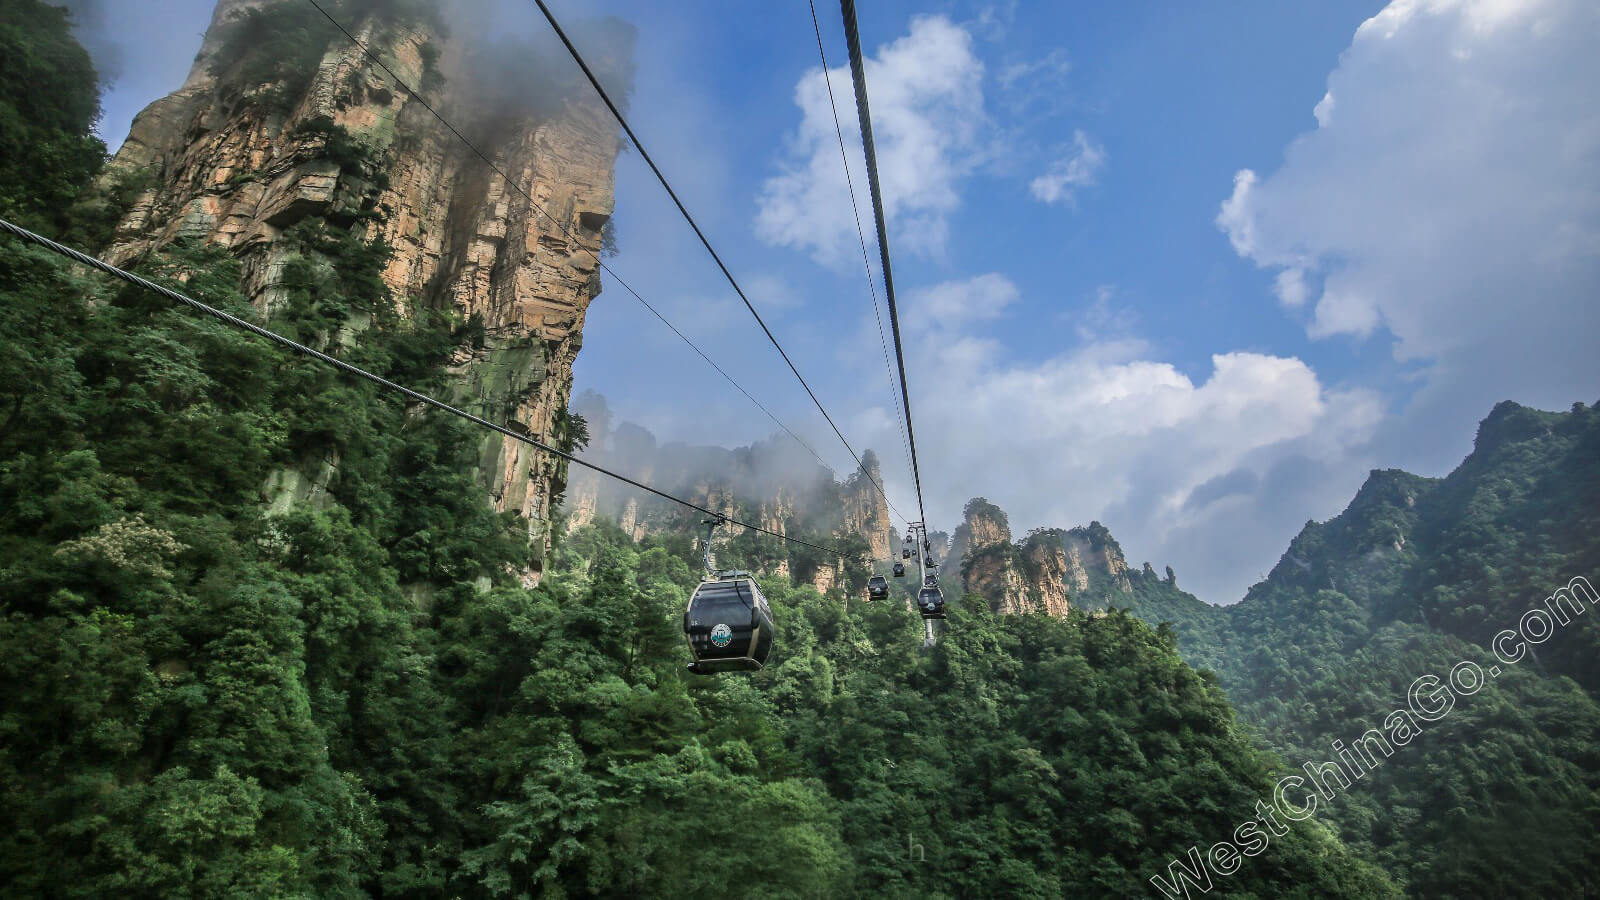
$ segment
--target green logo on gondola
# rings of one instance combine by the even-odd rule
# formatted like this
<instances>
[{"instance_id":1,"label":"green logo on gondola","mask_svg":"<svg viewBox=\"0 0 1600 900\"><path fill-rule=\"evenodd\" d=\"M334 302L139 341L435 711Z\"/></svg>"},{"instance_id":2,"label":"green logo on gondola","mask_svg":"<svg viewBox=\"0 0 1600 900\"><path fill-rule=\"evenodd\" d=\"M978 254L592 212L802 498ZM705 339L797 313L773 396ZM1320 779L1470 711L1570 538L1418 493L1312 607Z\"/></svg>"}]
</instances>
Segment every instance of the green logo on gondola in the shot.
<instances>
[{"instance_id":1,"label":"green logo on gondola","mask_svg":"<svg viewBox=\"0 0 1600 900\"><path fill-rule=\"evenodd\" d=\"M712 643L719 648L727 647L732 642L732 632L730 627L725 624L717 624L712 630L710 635Z\"/></svg>"}]
</instances>

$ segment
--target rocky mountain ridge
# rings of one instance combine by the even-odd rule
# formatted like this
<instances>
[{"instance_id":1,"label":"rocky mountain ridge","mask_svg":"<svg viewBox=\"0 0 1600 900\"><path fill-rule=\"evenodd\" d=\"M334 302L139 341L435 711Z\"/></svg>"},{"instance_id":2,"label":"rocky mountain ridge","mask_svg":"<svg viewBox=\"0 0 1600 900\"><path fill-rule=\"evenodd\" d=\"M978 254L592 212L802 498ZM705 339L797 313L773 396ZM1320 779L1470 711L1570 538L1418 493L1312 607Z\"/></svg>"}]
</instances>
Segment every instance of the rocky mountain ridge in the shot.
<instances>
[{"instance_id":1,"label":"rocky mountain ridge","mask_svg":"<svg viewBox=\"0 0 1600 900\"><path fill-rule=\"evenodd\" d=\"M1293 761L1326 759L1331 741L1353 737L1406 703L1420 676L1451 677L1459 666L1478 665L1491 674L1481 689L1456 693L1448 718L1426 724L1422 738L1399 750L1327 813L1347 843L1385 865L1413 896L1531 896L1596 890L1592 867L1551 836L1595 833L1600 779L1594 747L1600 738L1600 622L1590 608L1599 600L1571 585L1600 585L1600 411L1579 402L1567 412L1547 412L1503 401L1481 422L1471 454L1443 478L1429 478L1394 469L1374 470L1343 512L1326 522L1307 522L1268 575L1233 606L1213 606L1181 591L1137 589L1125 608L1150 623L1170 622L1188 663L1213 671L1244 721L1260 732L1265 743ZM1511 666L1492 649L1496 634L1537 624L1538 614L1554 607L1586 610L1527 644L1526 658Z\"/></svg>"},{"instance_id":2,"label":"rocky mountain ridge","mask_svg":"<svg viewBox=\"0 0 1600 900\"><path fill-rule=\"evenodd\" d=\"M1014 541L1005 512L981 496L965 505L963 522L954 533L946 562L946 571L960 572L963 591L968 598L982 598L994 612L1013 614L1040 612L1060 618L1075 606L1098 610L1125 602L1133 592L1135 581L1157 580L1149 562L1138 572L1130 572L1121 547L1100 522L1068 529L1046 528L1032 530L1022 541ZM1168 580L1175 579L1169 567Z\"/></svg>"},{"instance_id":3,"label":"rocky mountain ridge","mask_svg":"<svg viewBox=\"0 0 1600 900\"><path fill-rule=\"evenodd\" d=\"M898 552L899 538L884 497L873 484L882 478L878 457L870 449L862 454L863 469L841 481L785 436L734 449L658 442L650 432L629 423L612 424L612 415L603 398L589 391L575 400L572 411L584 420L589 439L585 457L636 474L639 479L726 516L749 521L775 533L848 549L881 561ZM661 534L703 535L702 515L586 470L574 472L563 503L569 533L598 520L614 523L633 541ZM712 547L717 565L793 577L825 593L837 585L863 589L868 569L761 536L732 527L719 531Z\"/></svg>"},{"instance_id":4,"label":"rocky mountain ridge","mask_svg":"<svg viewBox=\"0 0 1600 900\"><path fill-rule=\"evenodd\" d=\"M1426 723L1423 737L1383 760L1318 816L1336 827L1344 841L1389 871L1411 896L1542 896L1562 885L1593 893L1593 870L1554 835L1593 834L1600 783L1594 747L1600 738L1600 621L1592 613L1572 616L1511 667L1489 650L1491 640L1566 589L1565 610L1600 602L1568 584L1577 577L1600 580L1600 411L1580 403L1564 414L1501 402L1481 423L1472 454L1443 479L1375 469L1342 513L1326 522L1307 522L1263 581L1232 606L1213 605L1181 590L1170 567L1162 578L1148 562L1133 572L1105 527L1038 530L1014 542L1004 512L980 497L969 504L951 549L952 561L960 560L968 604L978 597L995 613L1026 613L1116 607L1173 633L1185 662L1213 673L1241 716L1290 766L1330 758L1336 748L1403 707L1420 676L1443 678L1472 663L1493 674L1481 689L1456 694L1449 718Z\"/></svg>"}]
</instances>

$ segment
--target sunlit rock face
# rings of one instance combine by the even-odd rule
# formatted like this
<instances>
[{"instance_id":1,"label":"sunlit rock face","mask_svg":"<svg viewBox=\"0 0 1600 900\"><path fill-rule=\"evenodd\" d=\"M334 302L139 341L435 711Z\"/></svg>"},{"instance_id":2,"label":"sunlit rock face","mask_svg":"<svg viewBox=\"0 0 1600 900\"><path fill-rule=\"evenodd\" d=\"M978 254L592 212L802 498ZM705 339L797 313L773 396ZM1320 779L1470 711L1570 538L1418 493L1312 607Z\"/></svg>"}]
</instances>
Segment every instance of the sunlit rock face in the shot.
<instances>
[{"instance_id":1,"label":"sunlit rock face","mask_svg":"<svg viewBox=\"0 0 1600 900\"><path fill-rule=\"evenodd\" d=\"M558 440L587 306L600 291L598 256L613 207L613 170L618 144L614 123L592 92L531 84L526 104L475 91L482 64L473 69L472 53L430 22L406 22L378 11L346 26L406 84L417 89L516 183L514 188L324 18L307 18L303 27L326 46L308 48L306 71L261 81L262 67L228 37L247 10L283 7L263 0L221 0L186 84L139 114L107 177L136 179L144 186L103 255L121 265L182 237L226 247L243 263L245 294L269 317L281 299L283 267L300 251L285 233L307 220L358 232L369 242L384 241L394 252L382 275L402 316L430 308L482 323L483 339L453 358L451 398L546 443ZM564 488L565 468L543 452L490 432L479 447L479 475L497 510L518 512L528 523L530 540L545 545L551 498ZM537 581L538 562L524 577Z\"/></svg>"},{"instance_id":2,"label":"sunlit rock face","mask_svg":"<svg viewBox=\"0 0 1600 900\"><path fill-rule=\"evenodd\" d=\"M862 467L845 485L842 494L842 522L839 529L840 533L859 535L867 540L874 559L887 559L891 552L898 549L894 544L895 534L886 497L880 488L882 477L879 461L874 453L868 449L862 456Z\"/></svg>"},{"instance_id":3,"label":"sunlit rock face","mask_svg":"<svg viewBox=\"0 0 1600 900\"><path fill-rule=\"evenodd\" d=\"M1078 581L1065 548L1056 542L1045 540L1030 540L1024 547L1023 566L1031 575L1028 594L1035 608L1053 616L1064 616L1070 608L1070 599L1073 595L1073 587Z\"/></svg>"},{"instance_id":4,"label":"sunlit rock face","mask_svg":"<svg viewBox=\"0 0 1600 900\"><path fill-rule=\"evenodd\" d=\"M998 544L1009 544L1012 539L1008 519L1003 511L980 497L967 504L963 521L955 530L948 555L952 564L957 565L971 552Z\"/></svg>"},{"instance_id":5,"label":"sunlit rock face","mask_svg":"<svg viewBox=\"0 0 1600 900\"><path fill-rule=\"evenodd\" d=\"M965 506L963 523L955 529L948 555L950 563L959 567L966 596L985 599L994 611L1013 614L1028 611L1033 605L1021 568L1018 548L1013 544L1008 519L1003 511L982 498L976 498Z\"/></svg>"},{"instance_id":6,"label":"sunlit rock face","mask_svg":"<svg viewBox=\"0 0 1600 900\"><path fill-rule=\"evenodd\" d=\"M962 574L964 591L971 598L983 598L995 612L1015 614L1041 612L1057 617L1066 615L1074 605L1098 608L1123 602L1134 590L1123 552L1108 530L1098 522L1069 529L1047 528L1032 530L1023 540L1014 543L1006 514L982 497L967 503L963 524L956 529L950 550L950 563Z\"/></svg>"}]
</instances>

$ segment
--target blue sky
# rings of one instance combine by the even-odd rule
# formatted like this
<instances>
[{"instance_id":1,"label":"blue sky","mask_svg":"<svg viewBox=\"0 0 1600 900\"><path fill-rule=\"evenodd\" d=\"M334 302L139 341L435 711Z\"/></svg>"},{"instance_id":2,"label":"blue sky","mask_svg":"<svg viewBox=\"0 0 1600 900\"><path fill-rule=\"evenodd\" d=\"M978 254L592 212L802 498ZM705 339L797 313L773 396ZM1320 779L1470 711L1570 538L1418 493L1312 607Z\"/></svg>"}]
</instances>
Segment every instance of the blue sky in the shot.
<instances>
[{"instance_id":1,"label":"blue sky","mask_svg":"<svg viewBox=\"0 0 1600 900\"><path fill-rule=\"evenodd\" d=\"M1584 47L1600 36L1594 4L1573 0L1333 0L1309 4L1246 0L1223 5L1175 3L868 2L860 7L930 520L952 527L966 499L982 494L1010 512L1014 530L1105 521L1135 563L1173 564L1181 583L1211 602L1232 602L1267 570L1305 520L1337 514L1373 466L1443 474L1468 451L1477 421L1502 398L1553 409L1596 399L1600 370L1591 348L1600 243L1600 130L1595 93L1600 73ZM806 4L555 2L557 16L618 15L639 29L633 125L853 443L878 450L895 506L914 508ZM617 168L618 271L843 472L851 461L638 160L628 152ZM775 427L614 285L591 306L576 388L603 392L616 414L670 439L736 445L767 436ZM94 44L119 64L102 128L115 144L136 109L180 83L210 14L211 0L106 8ZM861 199L866 200L837 4L817 5ZM541 32L532 2L486 0L476 7L504 36Z\"/></svg>"}]
</instances>

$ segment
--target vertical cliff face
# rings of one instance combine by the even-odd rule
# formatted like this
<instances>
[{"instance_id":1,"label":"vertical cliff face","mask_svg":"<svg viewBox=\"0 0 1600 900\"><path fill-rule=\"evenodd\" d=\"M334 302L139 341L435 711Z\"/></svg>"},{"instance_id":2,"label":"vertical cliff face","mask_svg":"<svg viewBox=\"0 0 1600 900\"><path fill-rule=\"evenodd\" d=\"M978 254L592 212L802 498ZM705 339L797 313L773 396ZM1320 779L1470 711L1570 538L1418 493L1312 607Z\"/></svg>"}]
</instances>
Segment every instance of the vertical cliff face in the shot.
<instances>
[{"instance_id":1,"label":"vertical cliff face","mask_svg":"<svg viewBox=\"0 0 1600 900\"><path fill-rule=\"evenodd\" d=\"M639 516L637 500L630 498L619 521L619 527L628 535L631 540L637 541L643 538L646 531L646 525L641 521Z\"/></svg>"},{"instance_id":2,"label":"vertical cliff face","mask_svg":"<svg viewBox=\"0 0 1600 900\"><path fill-rule=\"evenodd\" d=\"M951 562L958 560L967 596L983 598L995 611L1005 613L1042 612L1055 616L1065 615L1072 606L1088 604L1096 608L1119 602L1134 590L1122 550L1106 528L1098 522L1070 529L1040 529L1029 533L1023 541L1014 544L1005 513L981 497L968 503L963 524L956 530L951 549Z\"/></svg>"},{"instance_id":3,"label":"vertical cliff face","mask_svg":"<svg viewBox=\"0 0 1600 900\"><path fill-rule=\"evenodd\" d=\"M575 532L596 520L599 498L598 475L585 468L573 473L568 486L566 528L569 534Z\"/></svg>"},{"instance_id":4,"label":"vertical cliff face","mask_svg":"<svg viewBox=\"0 0 1600 900\"><path fill-rule=\"evenodd\" d=\"M763 528L780 535L787 535L789 523L795 520L796 508L792 491L784 487L780 487L771 502L764 501L760 504L758 517L756 523ZM767 567L769 574L783 578L791 577L791 569L787 557L777 560Z\"/></svg>"},{"instance_id":5,"label":"vertical cliff face","mask_svg":"<svg viewBox=\"0 0 1600 900\"><path fill-rule=\"evenodd\" d=\"M320 222L394 249L382 276L402 316L433 309L482 326L482 340L456 354L452 398L545 442L558 443L586 308L600 290L597 257L611 209L617 139L605 109L583 92L549 92L540 109L492 108L475 91L465 67L467 51L431 23L383 16L383 6L347 27L406 82L476 141L517 187L508 184L312 8L260 0L221 0L187 83L138 115L111 168L111 178L137 177L148 186L119 225L106 257L125 264L182 237L225 247L243 262L246 295L269 317L281 295L284 270L304 250L294 238L296 225ZM541 452L492 434L479 446L480 477L496 509L516 511L528 521L530 541L546 540L550 498L564 487L564 468ZM304 12L315 18L296 19L310 44L291 48L305 58L303 70L258 55L285 51L239 39L248 16L270 13L278 24Z\"/></svg>"},{"instance_id":6,"label":"vertical cliff face","mask_svg":"<svg viewBox=\"0 0 1600 900\"><path fill-rule=\"evenodd\" d=\"M745 533L736 525L719 531L713 550L723 550L720 567L744 569L764 575L794 578L825 592L834 587L865 588L866 564L857 562L842 566L823 551L779 541L772 534L885 560L900 553L888 503L874 482L882 483L877 455L870 450L862 451L862 468L842 482L787 435L736 448L658 442L652 433L632 423L617 421L605 399L590 391L573 400L573 412L586 420L589 437L585 456L703 507L755 525L771 534ZM702 514L631 487L581 471L574 473L566 494L566 528L572 532L595 521L617 523L636 541L648 535L683 534L703 535Z\"/></svg>"},{"instance_id":7,"label":"vertical cliff face","mask_svg":"<svg viewBox=\"0 0 1600 900\"><path fill-rule=\"evenodd\" d=\"M1118 543L1101 523L1094 521L1088 526L1076 527L1061 534L1061 539L1073 564L1073 581L1082 584L1080 591L1086 591L1092 586L1099 586L1103 591L1124 594L1133 592L1123 551Z\"/></svg>"},{"instance_id":8,"label":"vertical cliff face","mask_svg":"<svg viewBox=\"0 0 1600 900\"><path fill-rule=\"evenodd\" d=\"M950 543L946 563L957 570L966 558L975 551L999 544L1009 544L1012 539L1008 518L1004 512L983 498L975 498L965 507L963 522L954 530Z\"/></svg>"},{"instance_id":9,"label":"vertical cliff face","mask_svg":"<svg viewBox=\"0 0 1600 900\"><path fill-rule=\"evenodd\" d=\"M1064 576L1071 590L1080 593L1087 591L1090 585L1088 570L1085 564L1086 550L1081 541L1068 537L1063 543L1063 554Z\"/></svg>"},{"instance_id":10,"label":"vertical cliff face","mask_svg":"<svg viewBox=\"0 0 1600 900\"><path fill-rule=\"evenodd\" d=\"M1021 567L1028 575L1027 594L1034 608L1053 616L1064 616L1070 608L1070 601L1074 594L1073 588L1077 581L1065 547L1044 535L1036 535L1024 544Z\"/></svg>"},{"instance_id":11,"label":"vertical cliff face","mask_svg":"<svg viewBox=\"0 0 1600 900\"><path fill-rule=\"evenodd\" d=\"M840 529L842 533L859 535L867 541L876 560L889 558L895 536L889 508L885 496L877 487L883 483L878 457L869 449L862 454L862 469L844 485L841 498L843 521Z\"/></svg>"},{"instance_id":12,"label":"vertical cliff face","mask_svg":"<svg viewBox=\"0 0 1600 900\"><path fill-rule=\"evenodd\" d=\"M1021 569L1020 553L1014 544L1006 514L983 498L976 498L965 506L963 523L955 529L949 553L949 562L959 566L967 596L984 598L995 611L1014 614L1027 611L1032 605Z\"/></svg>"}]
</instances>

